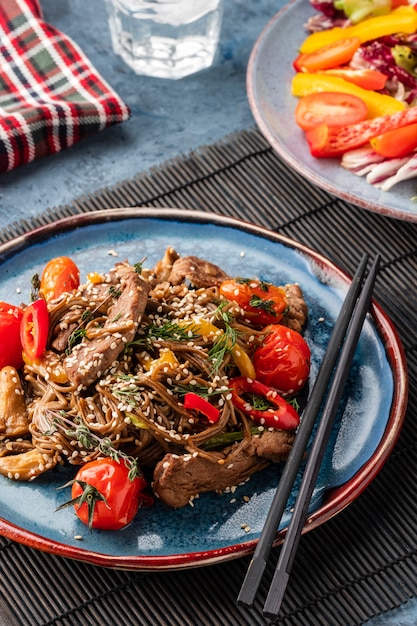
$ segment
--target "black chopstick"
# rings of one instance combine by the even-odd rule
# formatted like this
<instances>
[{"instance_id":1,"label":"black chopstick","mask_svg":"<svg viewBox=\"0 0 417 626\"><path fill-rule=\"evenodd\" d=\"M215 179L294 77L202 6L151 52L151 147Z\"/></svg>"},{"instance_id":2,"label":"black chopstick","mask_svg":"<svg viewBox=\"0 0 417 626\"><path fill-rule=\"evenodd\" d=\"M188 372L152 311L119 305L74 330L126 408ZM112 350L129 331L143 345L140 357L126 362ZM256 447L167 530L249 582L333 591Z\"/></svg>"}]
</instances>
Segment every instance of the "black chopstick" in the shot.
<instances>
[{"instance_id":1,"label":"black chopstick","mask_svg":"<svg viewBox=\"0 0 417 626\"><path fill-rule=\"evenodd\" d=\"M307 404L302 416L302 420L273 499L260 537L237 599L238 605L252 606L261 581L277 530L301 463L330 379L354 309L362 286L368 260L368 255L364 254L357 269L336 321L321 365Z\"/></svg>"},{"instance_id":2,"label":"black chopstick","mask_svg":"<svg viewBox=\"0 0 417 626\"><path fill-rule=\"evenodd\" d=\"M288 529L264 606L264 614L271 618L276 617L280 609L296 553L302 530L307 514L312 494L322 462L334 421L350 370L352 361L361 332L365 317L369 309L379 264L381 256L377 255L366 280L362 291L358 299L351 321L347 330L345 341L341 351L335 372L314 439L303 476Z\"/></svg>"}]
</instances>

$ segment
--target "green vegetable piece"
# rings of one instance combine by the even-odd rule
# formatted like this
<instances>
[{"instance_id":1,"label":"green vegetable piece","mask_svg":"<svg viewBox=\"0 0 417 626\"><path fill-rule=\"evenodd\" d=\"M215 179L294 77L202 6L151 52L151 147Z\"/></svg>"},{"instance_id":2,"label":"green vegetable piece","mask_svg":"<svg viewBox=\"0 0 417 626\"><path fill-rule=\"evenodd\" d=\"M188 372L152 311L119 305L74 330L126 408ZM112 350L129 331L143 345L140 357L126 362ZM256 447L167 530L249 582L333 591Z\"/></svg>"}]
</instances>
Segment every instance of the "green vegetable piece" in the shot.
<instances>
[{"instance_id":1,"label":"green vegetable piece","mask_svg":"<svg viewBox=\"0 0 417 626\"><path fill-rule=\"evenodd\" d=\"M392 48L392 54L394 58L396 64L403 69L413 76L417 77L417 55L409 46L405 45L397 45Z\"/></svg>"},{"instance_id":2,"label":"green vegetable piece","mask_svg":"<svg viewBox=\"0 0 417 626\"><path fill-rule=\"evenodd\" d=\"M372 16L384 15L390 13L391 9L391 0L335 0L334 5L336 9L343 11L350 20L353 25L362 21L366 18Z\"/></svg>"}]
</instances>

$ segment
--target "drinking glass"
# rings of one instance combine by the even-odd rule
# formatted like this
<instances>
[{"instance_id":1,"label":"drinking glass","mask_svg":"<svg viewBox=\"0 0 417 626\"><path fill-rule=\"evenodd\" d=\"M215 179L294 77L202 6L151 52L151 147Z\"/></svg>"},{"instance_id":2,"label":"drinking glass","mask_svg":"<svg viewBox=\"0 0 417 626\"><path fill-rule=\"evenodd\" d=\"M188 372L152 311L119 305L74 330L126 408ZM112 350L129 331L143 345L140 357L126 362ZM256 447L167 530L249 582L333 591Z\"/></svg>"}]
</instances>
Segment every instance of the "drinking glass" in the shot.
<instances>
[{"instance_id":1,"label":"drinking glass","mask_svg":"<svg viewBox=\"0 0 417 626\"><path fill-rule=\"evenodd\" d=\"M178 79L211 66L218 46L222 19L222 0L106 0L111 38L114 51L138 74L173 79Z\"/></svg>"}]
</instances>

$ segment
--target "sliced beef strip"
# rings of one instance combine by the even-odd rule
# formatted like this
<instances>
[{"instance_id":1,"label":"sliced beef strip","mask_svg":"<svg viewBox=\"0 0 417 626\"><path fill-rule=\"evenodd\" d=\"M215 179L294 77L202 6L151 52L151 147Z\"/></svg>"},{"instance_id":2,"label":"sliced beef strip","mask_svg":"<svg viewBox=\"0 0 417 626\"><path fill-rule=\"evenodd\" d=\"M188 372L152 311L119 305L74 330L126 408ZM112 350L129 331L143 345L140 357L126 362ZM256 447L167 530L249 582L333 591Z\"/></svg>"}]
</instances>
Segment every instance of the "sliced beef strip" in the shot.
<instances>
[{"instance_id":1,"label":"sliced beef strip","mask_svg":"<svg viewBox=\"0 0 417 626\"><path fill-rule=\"evenodd\" d=\"M108 312L108 318L103 328L103 334L99 337L89 340L85 339L73 349L72 353L64 361L64 367L71 382L77 386L87 386L95 382L111 365L117 359L124 348L126 343L133 340L140 320L145 310L149 291L149 284L130 266L122 264L116 267L121 279L120 283L121 293ZM116 324L120 326L126 323L126 330L121 330L116 334L110 330ZM107 327L109 327L109 332L105 333Z\"/></svg>"},{"instance_id":2,"label":"sliced beef strip","mask_svg":"<svg viewBox=\"0 0 417 626\"><path fill-rule=\"evenodd\" d=\"M166 281L173 285L177 285L181 283L187 278L194 287L201 288L211 287L214 285L219 285L229 277L221 268L214 264L194 256L181 257L172 264L172 269Z\"/></svg>"},{"instance_id":3,"label":"sliced beef strip","mask_svg":"<svg viewBox=\"0 0 417 626\"><path fill-rule=\"evenodd\" d=\"M253 436L250 446L241 450L230 463L216 463L200 456L166 454L162 460L155 467L152 486L155 495L168 506L175 508L180 508L188 504L192 498L200 493L209 492L222 492L225 488L237 485L252 475L268 466L271 461L280 462L286 459L290 451L294 436L290 431L265 431L261 436L257 435ZM221 452L214 453L221 461L231 449L230 447Z\"/></svg>"},{"instance_id":4,"label":"sliced beef strip","mask_svg":"<svg viewBox=\"0 0 417 626\"><path fill-rule=\"evenodd\" d=\"M283 319L280 323L287 326L293 330L301 332L307 320L308 312L308 308L303 296L302 290L298 284L294 283L295 284L288 284L284 287L288 302L288 310Z\"/></svg>"}]
</instances>

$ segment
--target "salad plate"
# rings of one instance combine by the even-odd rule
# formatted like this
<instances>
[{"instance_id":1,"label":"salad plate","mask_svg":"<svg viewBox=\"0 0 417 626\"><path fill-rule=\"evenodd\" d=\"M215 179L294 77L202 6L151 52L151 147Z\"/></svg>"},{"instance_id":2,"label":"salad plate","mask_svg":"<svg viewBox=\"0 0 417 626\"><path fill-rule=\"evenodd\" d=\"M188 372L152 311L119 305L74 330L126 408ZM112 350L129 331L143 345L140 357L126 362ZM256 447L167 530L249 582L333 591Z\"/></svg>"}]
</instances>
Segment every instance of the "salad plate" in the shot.
<instances>
[{"instance_id":1,"label":"salad plate","mask_svg":"<svg viewBox=\"0 0 417 626\"><path fill-rule=\"evenodd\" d=\"M291 82L295 72L292 64L299 52L299 48L308 34L304 27L309 17L317 13L307 0L292 0L273 17L262 31L253 49L249 60L247 72L247 91L249 104L258 127L266 139L279 156L292 168L314 184L335 196L368 210L394 218L417 222L417 200L412 199L417 196L417 178L396 184L390 191L385 192L366 182L365 178L356 175L340 166L340 159L320 159L312 156L303 132L296 123L294 112L298 99L291 94Z\"/></svg>"},{"instance_id":2,"label":"salad plate","mask_svg":"<svg viewBox=\"0 0 417 626\"><path fill-rule=\"evenodd\" d=\"M194 211L149 208L145 209L114 209L75 216L41 227L0 246L0 299L16 305L29 300L32 276L41 272L47 260L62 255L70 256L78 265L83 283L88 272L106 272L120 259L135 263L145 257L148 268L161 258L166 247L173 246L181 256L192 254L216 263L232 276L256 277L277 284L296 282L301 286L310 313L304 335L312 351L310 386L314 382L333 326L351 281L347 274L319 253L264 228L231 218ZM133 523L120 531L89 531L70 509L55 511L69 497L65 489L58 489L74 476L74 468L58 467L30 482L17 482L0 476L0 534L33 548L100 565L139 571L176 569L211 564L252 553L258 540L282 470L282 466L270 466L230 493L204 494L182 509L171 509L158 500L149 508L140 510ZM373 301L371 314L367 316L352 366L350 377L312 499L305 531L324 523L354 500L377 475L397 440L405 414L408 385L404 353L395 328L377 303ZM276 538L276 545L282 541L296 494L296 483Z\"/></svg>"}]
</instances>

